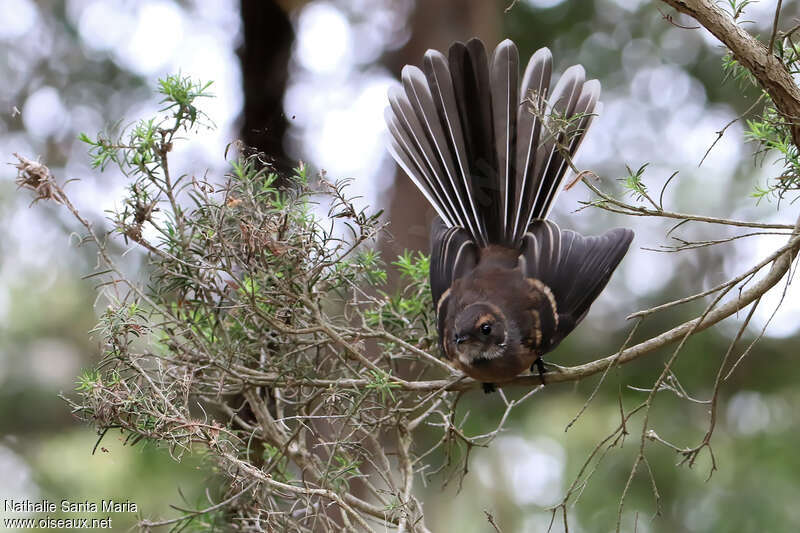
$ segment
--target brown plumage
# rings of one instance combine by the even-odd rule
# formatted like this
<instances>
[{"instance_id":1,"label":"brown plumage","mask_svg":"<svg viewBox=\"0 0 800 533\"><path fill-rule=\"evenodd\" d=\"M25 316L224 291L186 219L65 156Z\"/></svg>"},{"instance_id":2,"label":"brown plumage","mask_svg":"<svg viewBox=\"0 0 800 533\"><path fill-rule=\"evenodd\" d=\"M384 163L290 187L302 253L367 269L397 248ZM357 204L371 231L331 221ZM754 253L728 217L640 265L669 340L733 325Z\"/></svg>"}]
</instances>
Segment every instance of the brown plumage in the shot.
<instances>
[{"instance_id":1,"label":"brown plumage","mask_svg":"<svg viewBox=\"0 0 800 533\"><path fill-rule=\"evenodd\" d=\"M568 168L564 152L574 156L598 105L600 86L596 80L586 81L582 66L569 67L551 92L552 58L548 49L540 49L531 58L518 87L518 51L509 39L500 44L489 59L481 40L452 44L448 57L432 49L425 54L424 71L407 65L402 72L403 89L391 90L386 118L392 137L390 151L439 214L431 230L431 289L436 308L441 350L454 366L486 384L506 382L530 367L551 350L582 320L629 247L634 232L616 228L598 237L584 237L546 220Z\"/></svg>"}]
</instances>

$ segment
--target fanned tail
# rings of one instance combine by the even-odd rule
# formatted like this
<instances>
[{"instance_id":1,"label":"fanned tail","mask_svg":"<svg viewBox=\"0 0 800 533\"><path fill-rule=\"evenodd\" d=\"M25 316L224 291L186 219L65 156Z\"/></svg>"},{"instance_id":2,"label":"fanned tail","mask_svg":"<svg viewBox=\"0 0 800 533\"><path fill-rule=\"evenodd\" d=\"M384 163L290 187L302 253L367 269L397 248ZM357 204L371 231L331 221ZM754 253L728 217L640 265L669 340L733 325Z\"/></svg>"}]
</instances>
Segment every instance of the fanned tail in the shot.
<instances>
[{"instance_id":1,"label":"fanned tail","mask_svg":"<svg viewBox=\"0 0 800 533\"><path fill-rule=\"evenodd\" d=\"M500 43L489 58L482 41L474 39L452 45L447 56L430 49L425 55L423 70L406 65L402 74L403 88L390 91L390 106L386 111L386 120L392 135L389 150L437 212L446 226L464 228L478 245L497 244L519 247L532 220L547 218L569 167L567 157L572 157L582 141L598 102L600 83L595 80L586 81L583 67L574 66L566 70L551 93L552 56L546 48L538 50L530 60L519 85L519 60L517 46L508 39Z\"/></svg>"}]
</instances>

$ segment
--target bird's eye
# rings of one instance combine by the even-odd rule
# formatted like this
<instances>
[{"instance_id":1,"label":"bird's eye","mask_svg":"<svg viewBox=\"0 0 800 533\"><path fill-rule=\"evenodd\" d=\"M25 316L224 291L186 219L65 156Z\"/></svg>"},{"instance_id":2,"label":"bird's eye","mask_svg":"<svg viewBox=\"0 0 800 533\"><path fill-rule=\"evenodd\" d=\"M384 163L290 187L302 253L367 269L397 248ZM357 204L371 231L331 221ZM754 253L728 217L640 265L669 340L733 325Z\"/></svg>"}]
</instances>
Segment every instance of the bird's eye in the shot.
<instances>
[{"instance_id":1,"label":"bird's eye","mask_svg":"<svg viewBox=\"0 0 800 533\"><path fill-rule=\"evenodd\" d=\"M487 335L491 334L492 330L491 325L487 323L485 323L480 326L480 330L483 335Z\"/></svg>"}]
</instances>

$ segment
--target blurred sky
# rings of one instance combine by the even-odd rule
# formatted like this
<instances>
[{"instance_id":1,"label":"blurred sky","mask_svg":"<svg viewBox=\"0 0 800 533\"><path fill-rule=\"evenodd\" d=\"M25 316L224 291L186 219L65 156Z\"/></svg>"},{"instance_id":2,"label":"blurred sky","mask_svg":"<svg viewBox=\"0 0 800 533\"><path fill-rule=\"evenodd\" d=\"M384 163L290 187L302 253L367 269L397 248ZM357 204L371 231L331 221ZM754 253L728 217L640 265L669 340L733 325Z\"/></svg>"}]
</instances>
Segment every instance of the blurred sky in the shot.
<instances>
[{"instance_id":1,"label":"blurred sky","mask_svg":"<svg viewBox=\"0 0 800 533\"><path fill-rule=\"evenodd\" d=\"M743 124L732 125L699 169L698 164L721 128L739 114L728 104L710 100L704 85L684 68L703 53L722 54L716 41L705 32L668 28L658 42L632 37L629 26L619 22L613 31L599 31L587 38L574 57L603 82L603 108L580 151L577 166L596 170L608 184L625 175L625 165L635 168L650 163L644 179L654 194L675 170L681 177L665 194L664 203L669 209L723 217L792 223L787 209L778 213L775 203L757 202L746 195L776 170L769 157L762 167L754 166L750 147L743 144ZM412 6L410 0L311 1L292 16L298 34L284 104L285 115L293 117L288 142L290 153L337 178L355 178L354 187L366 204L379 204L391 183L395 168L384 147L386 138L383 115L388 87L397 82L375 59L412 38L406 23ZM209 0L180 4L167 0L68 0L65 14L78 30L81 53L90 58L104 58L142 78L151 88L158 77L177 72L202 80L213 80L214 97L201 104L217 128L202 130L172 153L173 173L220 175L225 169L223 150L237 136L237 119L242 107L241 77L235 49L241 38L237 1ZM155 113L159 100L144 90L123 95L105 93L113 105L98 105L94 91L68 76L74 64L49 65L64 76L37 79L31 66L57 55L61 43L46 31L54 15L32 0L1 0L0 47L9 50L0 56L0 154L9 162L12 151L34 158L55 142L67 155L64 167L53 169L60 180L91 177L84 146L74 141L79 132L94 134L122 115L126 124ZM665 286L678 275L696 292L736 275L782 245L787 237L755 237L724 245L729 251L715 272L700 271L707 263L691 260L692 251L665 255L639 249L662 245L669 221L642 218L626 219L571 215L589 195L581 186L564 193L553 215L561 224L590 234L609 222L634 226L638 236L613 283L622 290L605 291L599 305L619 309L619 316L636 310L630 304ZM487 486L506 482L522 504L550 505L563 489L564 449L547 437L529 441L508 435L473 465L478 479ZM0 320L9 315L8 289L27 274L66 265L63 253L70 243L64 232L36 210L27 209L29 194L6 198L0 218L8 229L3 235L5 255L15 259L0 261ZM119 203L126 181L111 170L98 179L83 179L68 186L78 208L99 217ZM728 410L729 422L741 432L757 431L770 407L755 393L742 392ZM783 338L797 333L800 293L794 284L765 334ZM0 446L0 478L12 471L26 491L32 491L28 470L15 464L13 452ZM762 329L781 298L782 286L765 295L751 325L753 332ZM529 458L530 468L518 465L499 480L487 475L492 463L507 454ZM769 28L773 13L770 3L755 3L747 11L751 31ZM643 0L598 0L610 18L642 8ZM694 224L679 235L698 238L742 233ZM598 73L592 65L607 54L621 55L621 70ZM558 6L564 0L523 0L530 6L546 10ZM12 167L2 167L0 179L9 183L15 178ZM603 329L603 319L595 314L597 329ZM121 112L103 116L104 108ZM4 365L0 353L0 384ZM537 476L519 474L535 469ZM63 209L56 216L69 220ZM52 278L43 277L44 289Z\"/></svg>"}]
</instances>

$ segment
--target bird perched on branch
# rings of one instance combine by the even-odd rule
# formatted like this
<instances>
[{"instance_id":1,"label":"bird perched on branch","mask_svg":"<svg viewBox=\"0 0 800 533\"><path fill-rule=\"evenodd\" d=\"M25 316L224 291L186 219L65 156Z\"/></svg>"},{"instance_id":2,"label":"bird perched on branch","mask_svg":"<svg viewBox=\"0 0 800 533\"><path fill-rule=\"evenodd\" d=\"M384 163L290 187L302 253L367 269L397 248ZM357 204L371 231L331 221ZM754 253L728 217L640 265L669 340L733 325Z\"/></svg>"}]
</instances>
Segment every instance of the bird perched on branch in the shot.
<instances>
[{"instance_id":1,"label":"bird perched on branch","mask_svg":"<svg viewBox=\"0 0 800 533\"><path fill-rule=\"evenodd\" d=\"M532 55L520 82L518 48L509 39L501 42L490 57L480 39L452 45L447 56L432 49L425 54L422 69L406 65L402 72L402 86L391 89L385 117L391 134L390 152L438 213L431 230L430 284L437 317L440 348L453 365L483 383L487 392L535 365L543 374L542 356L556 347L582 320L627 251L633 236L632 230L616 228L594 238L561 229L547 218L575 153L589 127L598 104L600 85L597 80L585 81L585 71L579 64L566 70L551 91L552 54L544 47Z\"/></svg>"}]
</instances>

